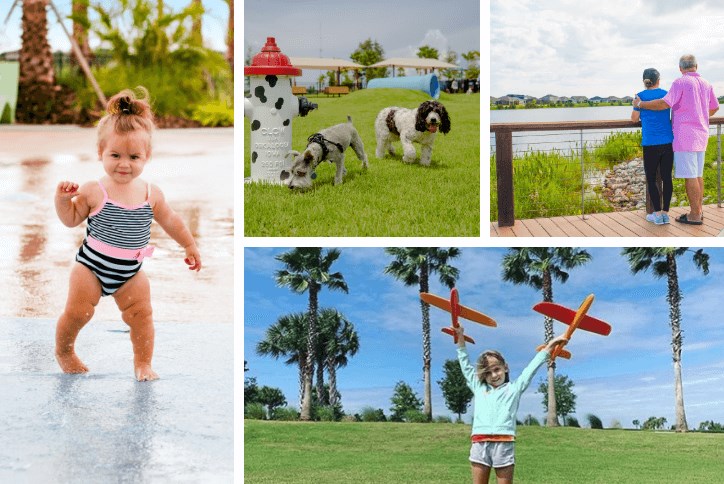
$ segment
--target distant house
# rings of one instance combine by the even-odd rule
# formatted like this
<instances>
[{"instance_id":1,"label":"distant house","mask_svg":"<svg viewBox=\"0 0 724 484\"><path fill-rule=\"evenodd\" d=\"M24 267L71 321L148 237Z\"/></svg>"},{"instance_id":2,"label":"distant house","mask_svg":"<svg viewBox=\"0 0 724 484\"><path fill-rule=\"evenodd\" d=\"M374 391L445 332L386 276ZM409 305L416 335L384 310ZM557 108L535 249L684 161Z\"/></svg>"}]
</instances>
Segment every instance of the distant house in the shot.
<instances>
[{"instance_id":1,"label":"distant house","mask_svg":"<svg viewBox=\"0 0 724 484\"><path fill-rule=\"evenodd\" d=\"M498 100L499 99L493 96L490 96L490 104L496 104L496 103Z\"/></svg>"},{"instance_id":2,"label":"distant house","mask_svg":"<svg viewBox=\"0 0 724 484\"><path fill-rule=\"evenodd\" d=\"M560 98L557 96L549 94L542 97L538 99L539 102L543 104L555 104Z\"/></svg>"},{"instance_id":3,"label":"distant house","mask_svg":"<svg viewBox=\"0 0 724 484\"><path fill-rule=\"evenodd\" d=\"M518 105L522 103L522 100L516 97L507 96L503 96L499 98L495 101L496 106L497 105Z\"/></svg>"},{"instance_id":4,"label":"distant house","mask_svg":"<svg viewBox=\"0 0 724 484\"><path fill-rule=\"evenodd\" d=\"M571 100L575 103L586 103L588 100L589 99L585 96L571 96Z\"/></svg>"},{"instance_id":5,"label":"distant house","mask_svg":"<svg viewBox=\"0 0 724 484\"><path fill-rule=\"evenodd\" d=\"M595 96L587 100L595 104L598 104L607 100L599 96Z\"/></svg>"},{"instance_id":6,"label":"distant house","mask_svg":"<svg viewBox=\"0 0 724 484\"><path fill-rule=\"evenodd\" d=\"M719 103L724 103L724 96L722 96L718 98Z\"/></svg>"},{"instance_id":7,"label":"distant house","mask_svg":"<svg viewBox=\"0 0 724 484\"><path fill-rule=\"evenodd\" d=\"M19 60L19 56L20 50L16 50L18 51L11 51L0 53L0 60L5 61L17 61Z\"/></svg>"},{"instance_id":8,"label":"distant house","mask_svg":"<svg viewBox=\"0 0 724 484\"><path fill-rule=\"evenodd\" d=\"M633 97L629 96L624 96L626 97L621 98L622 103L629 104L633 102Z\"/></svg>"},{"instance_id":9,"label":"distant house","mask_svg":"<svg viewBox=\"0 0 724 484\"><path fill-rule=\"evenodd\" d=\"M622 102L622 99L618 97L614 96L609 96L609 97L605 99L605 101L610 103L613 104L620 102Z\"/></svg>"},{"instance_id":10,"label":"distant house","mask_svg":"<svg viewBox=\"0 0 724 484\"><path fill-rule=\"evenodd\" d=\"M565 104L565 103L569 103L573 100L572 99L566 96L562 96L558 98L558 101Z\"/></svg>"}]
</instances>

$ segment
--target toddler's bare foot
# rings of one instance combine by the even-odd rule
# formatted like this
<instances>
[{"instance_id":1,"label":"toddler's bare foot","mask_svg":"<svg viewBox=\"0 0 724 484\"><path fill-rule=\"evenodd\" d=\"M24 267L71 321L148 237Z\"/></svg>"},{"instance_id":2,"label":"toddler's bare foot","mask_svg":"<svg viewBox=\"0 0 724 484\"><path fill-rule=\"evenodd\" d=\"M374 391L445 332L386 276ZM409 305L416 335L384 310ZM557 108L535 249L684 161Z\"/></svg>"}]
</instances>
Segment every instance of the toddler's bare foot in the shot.
<instances>
[{"instance_id":1,"label":"toddler's bare foot","mask_svg":"<svg viewBox=\"0 0 724 484\"><path fill-rule=\"evenodd\" d=\"M158 379L159 377L152 369L151 365L147 364L137 365L135 369L135 374L137 381L150 381Z\"/></svg>"},{"instance_id":2,"label":"toddler's bare foot","mask_svg":"<svg viewBox=\"0 0 724 484\"><path fill-rule=\"evenodd\" d=\"M74 352L68 353L56 353L56 358L61 368L64 373L74 374L87 373L89 370L78 357Z\"/></svg>"}]
</instances>

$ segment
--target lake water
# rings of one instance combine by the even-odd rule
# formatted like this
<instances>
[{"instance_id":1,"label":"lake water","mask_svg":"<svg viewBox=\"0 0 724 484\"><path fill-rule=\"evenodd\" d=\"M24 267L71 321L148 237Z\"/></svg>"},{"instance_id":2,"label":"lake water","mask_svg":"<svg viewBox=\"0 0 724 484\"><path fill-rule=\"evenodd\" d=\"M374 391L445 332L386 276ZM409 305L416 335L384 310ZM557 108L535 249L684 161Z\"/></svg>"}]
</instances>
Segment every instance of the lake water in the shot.
<instances>
[{"instance_id":1,"label":"lake water","mask_svg":"<svg viewBox=\"0 0 724 484\"><path fill-rule=\"evenodd\" d=\"M550 108L503 110L490 110L490 123L578 121L599 120L629 120L633 107L628 106L612 106L581 108ZM513 133L513 146L514 152L519 153L530 150L541 151L559 150L565 153L578 150L582 142L587 145L594 145L615 131L633 131L637 129L625 128L621 129L584 130L582 135L580 131L551 131L523 132ZM495 153L495 136L491 132L490 137L491 154Z\"/></svg>"}]
</instances>

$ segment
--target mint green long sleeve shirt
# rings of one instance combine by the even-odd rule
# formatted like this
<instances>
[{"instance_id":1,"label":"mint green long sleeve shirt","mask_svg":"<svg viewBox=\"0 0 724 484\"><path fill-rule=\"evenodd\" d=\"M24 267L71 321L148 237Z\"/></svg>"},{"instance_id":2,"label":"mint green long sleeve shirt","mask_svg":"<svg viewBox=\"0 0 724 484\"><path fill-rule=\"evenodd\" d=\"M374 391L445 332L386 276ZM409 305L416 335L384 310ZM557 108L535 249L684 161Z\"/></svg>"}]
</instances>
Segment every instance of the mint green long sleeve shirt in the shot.
<instances>
[{"instance_id":1,"label":"mint green long sleeve shirt","mask_svg":"<svg viewBox=\"0 0 724 484\"><path fill-rule=\"evenodd\" d=\"M470 362L466 348L457 347L457 352L459 363L468 386L474 392L474 413L472 434L499 435L516 435L516 417L521 395L526 390L539 367L548 360L550 354L546 351L539 351L517 379L494 388L486 383L481 383L477 377L475 368Z\"/></svg>"}]
</instances>

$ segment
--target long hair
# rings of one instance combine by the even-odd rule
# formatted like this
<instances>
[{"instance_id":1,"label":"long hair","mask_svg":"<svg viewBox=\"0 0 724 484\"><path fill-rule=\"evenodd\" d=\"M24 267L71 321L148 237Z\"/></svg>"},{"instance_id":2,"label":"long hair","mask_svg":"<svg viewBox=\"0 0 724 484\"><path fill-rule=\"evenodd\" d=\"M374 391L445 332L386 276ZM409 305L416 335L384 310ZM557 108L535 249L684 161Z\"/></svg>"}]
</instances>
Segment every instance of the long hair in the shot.
<instances>
[{"instance_id":1,"label":"long hair","mask_svg":"<svg viewBox=\"0 0 724 484\"><path fill-rule=\"evenodd\" d=\"M146 131L150 138L155 128L154 118L149 101L149 93L145 87L139 86L134 90L126 89L111 97L106 106L106 113L100 120L98 124L98 145L101 150L110 131L118 134L123 134L141 130Z\"/></svg>"},{"instance_id":2,"label":"long hair","mask_svg":"<svg viewBox=\"0 0 724 484\"><path fill-rule=\"evenodd\" d=\"M507 363L500 352L493 350L487 350L481 354L478 358L476 366L476 375L480 383L486 383L484 375L490 367L497 363L498 363L506 368L505 379L505 383L509 383L509 371L507 368ZM493 359L498 361L490 361Z\"/></svg>"}]
</instances>

